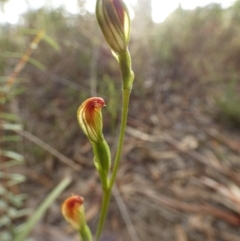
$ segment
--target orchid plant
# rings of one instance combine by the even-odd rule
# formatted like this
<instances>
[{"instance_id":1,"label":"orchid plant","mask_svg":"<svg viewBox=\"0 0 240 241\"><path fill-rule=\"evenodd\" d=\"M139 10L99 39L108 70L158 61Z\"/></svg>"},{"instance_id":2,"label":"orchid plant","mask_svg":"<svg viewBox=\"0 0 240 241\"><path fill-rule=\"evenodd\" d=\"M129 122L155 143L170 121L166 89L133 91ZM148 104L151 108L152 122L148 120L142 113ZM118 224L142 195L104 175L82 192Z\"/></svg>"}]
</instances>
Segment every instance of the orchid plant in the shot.
<instances>
[{"instance_id":1,"label":"orchid plant","mask_svg":"<svg viewBox=\"0 0 240 241\"><path fill-rule=\"evenodd\" d=\"M134 78L134 74L131 68L131 57L128 49L128 45L130 37L130 18L128 10L123 0L97 0L96 7L96 15L98 23L105 38L112 51L113 55L117 60L119 65L122 76L122 108L120 129L119 133L117 150L114 163L111 162L111 152L102 132L103 124L101 110L105 105L105 103L103 99L99 97L93 97L88 99L82 103L77 112L77 118L81 128L91 143L94 155L94 164L99 174L102 186L103 194L100 216L96 233L94 237L94 241L99 241L101 236L105 221L111 196L112 190L116 177L121 157L122 150L126 126L127 120L129 101ZM73 196L66 199L62 205L62 213L68 223L69 222L73 228L79 232L80 238L83 241L93 241L93 236L86 222L83 204L83 197L79 196Z\"/></svg>"}]
</instances>

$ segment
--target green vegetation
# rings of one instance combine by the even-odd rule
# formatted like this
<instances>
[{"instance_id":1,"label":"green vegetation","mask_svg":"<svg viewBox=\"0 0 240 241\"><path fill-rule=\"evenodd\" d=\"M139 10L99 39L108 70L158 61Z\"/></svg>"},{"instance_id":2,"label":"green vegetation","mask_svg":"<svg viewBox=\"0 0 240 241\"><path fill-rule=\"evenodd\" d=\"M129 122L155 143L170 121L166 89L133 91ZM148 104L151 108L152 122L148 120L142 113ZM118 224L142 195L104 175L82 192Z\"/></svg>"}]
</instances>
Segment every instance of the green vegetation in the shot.
<instances>
[{"instance_id":1,"label":"green vegetation","mask_svg":"<svg viewBox=\"0 0 240 241\"><path fill-rule=\"evenodd\" d=\"M15 84L18 80L18 76L27 63L31 63L40 70L44 70L43 65L37 61L31 58L32 53L42 39L45 39L48 43L54 47L58 46L51 38L46 35L44 30L40 30L35 33L35 36L24 53L8 52L3 52L1 56L6 58L13 57L19 59L9 76L10 77L2 77L2 81L0 87L0 129L1 137L0 141L1 145L0 154L0 178L1 182L0 187L0 226L1 230L0 237L2 241L21 240L25 240L33 228L46 211L47 209L70 183L70 178L66 178L44 199L42 203L36 211L32 213L30 209L23 209L24 202L29 196L18 190L18 186L26 180L25 175L18 173L18 166L25 166L24 157L21 155L16 147L15 143L20 143L21 139L19 132L24 129L20 123L19 117L11 113L4 111L12 111L12 104L14 103L16 96L22 92L22 88ZM30 218L28 222L22 222L20 226L17 221L25 217L30 214ZM6 64L4 60L2 64Z\"/></svg>"},{"instance_id":2,"label":"green vegetation","mask_svg":"<svg viewBox=\"0 0 240 241\"><path fill-rule=\"evenodd\" d=\"M6 161L4 165L0 162L0 180L4 177L6 184L0 186L0 208L4 209L7 205L11 205L11 213L0 215L0 226L10 231L20 218L30 212L24 206L25 194L18 194L9 189L9 185L15 185L24 181L25 177L17 172L16 165L25 165L26 158L22 154L31 153L26 157L29 164L36 162L41 163L46 154L40 147L28 145L20 146L21 137L14 132L23 128L28 130L59 151L73 153L68 147L78 137L83 135L79 130L76 120L76 110L82 101L94 94L103 96L107 104L105 122L104 127L107 133L116 129L118 120L120 95L118 90L121 85L119 81L120 73L116 62L112 62L112 57L96 24L95 16L90 14L74 16L69 14L63 9L50 10L44 8L24 14L21 25L14 26L8 25L0 26L0 82L1 90L27 47L38 32L46 28L46 33L41 44L34 51L24 69L16 79L14 86L2 102L0 122L1 126L1 157ZM231 123L240 127L240 30L240 1L236 1L234 5L227 9L221 9L218 4L212 4L204 8L198 8L192 11L187 11L180 8L173 12L163 24L153 24L145 8L139 8L133 23L133 30L130 44L133 66L136 78L133 96L133 101L130 105L132 117L141 116L139 110L151 109L156 110L159 106L160 101L168 102L171 93L181 93L183 89L189 89L189 101L200 107L207 113L211 113L213 119L219 121L223 120ZM11 240L13 234L3 231L6 238L1 240Z\"/></svg>"},{"instance_id":3,"label":"green vegetation","mask_svg":"<svg viewBox=\"0 0 240 241\"><path fill-rule=\"evenodd\" d=\"M203 8L198 8L193 11L188 11L178 8L163 24L153 24L147 15L138 13L133 21L133 29L139 28L138 33L133 31L131 47L134 66L136 70L137 88L135 96L144 97L157 91L162 83L168 81L171 89L179 91L189 85L199 85L203 95L203 99L211 94L215 98L224 95L229 82L233 79L237 80L236 89L239 85L238 77L239 73L239 54L240 50L238 25L240 20L238 16L239 10L239 0L234 6L224 10L220 8L218 4L213 4ZM29 64L21 76L27 78L23 86L33 90L38 86L43 86L42 91L38 91L37 97L42 100L29 106L29 110L35 113L44 108L44 117L53 109L56 109L56 99L64 100L66 118L73 116L77 107L77 103L81 103L90 93L99 92L104 97L113 92L117 95L116 90L120 85L118 80L119 72L116 63L111 62L111 56L108 52L96 24L94 15L75 16L67 15L63 8L52 11L41 9L34 12L27 13L24 17L25 24L16 28L6 27L1 30L0 44L6 50L1 55L0 60L1 76L7 76L7 70L17 58L16 53L20 53L37 29L46 28L47 31L60 47L52 45L56 50L49 51L49 46L45 43L35 50L33 58L37 66L45 69L42 73L34 71ZM32 99L37 94L33 91L22 94L20 105L24 104L28 99ZM111 119L116 120L116 115L108 108ZM62 130L57 122L56 127ZM61 149L64 145L55 146ZM107 84L109 77L111 84ZM29 37L23 36L27 33ZM51 139L56 139L54 135ZM55 120L56 114L53 114ZM75 132L75 126L72 131Z\"/></svg>"},{"instance_id":4,"label":"green vegetation","mask_svg":"<svg viewBox=\"0 0 240 241\"><path fill-rule=\"evenodd\" d=\"M218 113L220 120L226 121L229 124L238 127L240 126L240 96L237 90L237 82L231 82L227 86L227 83L225 89L220 97L216 98L216 103L219 109L219 113Z\"/></svg>"}]
</instances>

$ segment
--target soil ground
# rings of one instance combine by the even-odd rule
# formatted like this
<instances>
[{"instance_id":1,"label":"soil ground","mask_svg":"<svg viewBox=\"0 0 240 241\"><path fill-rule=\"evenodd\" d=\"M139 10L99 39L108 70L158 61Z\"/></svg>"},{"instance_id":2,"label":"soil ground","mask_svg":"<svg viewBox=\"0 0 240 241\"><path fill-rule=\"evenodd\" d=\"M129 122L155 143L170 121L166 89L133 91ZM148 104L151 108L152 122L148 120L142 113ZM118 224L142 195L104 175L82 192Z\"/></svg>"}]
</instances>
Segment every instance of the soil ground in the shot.
<instances>
[{"instance_id":1,"label":"soil ground","mask_svg":"<svg viewBox=\"0 0 240 241\"><path fill-rule=\"evenodd\" d=\"M240 174L240 137L239 130L219 121L214 112L213 100L206 93L212 90L199 83L184 83L189 88L182 88L176 91L171 88L173 83L162 80L159 84L158 92L147 96L143 99L134 95L134 87L130 107L128 124L121 163L109 210L102 241L173 241L240 241ZM41 160L33 160L33 156L26 151L29 163L22 171L28 180L22 187L22 191L31 194L26 204L27 207L36 208L53 187L57 185L65 176L72 176L72 183L51 207L41 221L33 231L32 236L38 241L68 241L79 240L74 232L63 219L60 212L60 206L63 200L72 194L82 195L85 199L85 207L89 224L92 230L96 229L102 195L99 180L93 165L91 147L84 135L79 136L80 130L74 122L74 118L57 123L55 117L64 116L64 101L55 92L51 98L51 103L55 109L50 115L48 106L41 113L33 114L26 110L23 114L22 107L23 101L16 107L26 124L26 131L22 132L24 150L31 150L41 144L34 136L41 137L47 134L52 142L45 139L42 146L44 150ZM106 138L114 150L116 143L115 134L108 129L105 134ZM49 131L49 126L58 125L66 131L54 133ZM24 103L32 103L35 93L25 98ZM57 148L62 156L50 154ZM46 149L47 144L51 144L50 153ZM38 97L42 97L47 93L42 93Z\"/></svg>"}]
</instances>

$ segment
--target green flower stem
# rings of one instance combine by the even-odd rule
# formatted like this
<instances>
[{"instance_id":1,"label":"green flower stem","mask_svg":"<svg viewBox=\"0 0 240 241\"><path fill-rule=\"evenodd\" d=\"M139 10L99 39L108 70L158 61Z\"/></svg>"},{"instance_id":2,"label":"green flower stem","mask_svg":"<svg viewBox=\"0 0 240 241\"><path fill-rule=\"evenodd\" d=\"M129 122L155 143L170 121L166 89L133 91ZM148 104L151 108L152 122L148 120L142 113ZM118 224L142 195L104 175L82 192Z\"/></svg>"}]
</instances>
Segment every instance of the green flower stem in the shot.
<instances>
[{"instance_id":1,"label":"green flower stem","mask_svg":"<svg viewBox=\"0 0 240 241\"><path fill-rule=\"evenodd\" d=\"M120 67L122 75L122 81L123 79L122 85L123 83L123 89L126 89L131 90L133 81L134 79L134 74L131 68L131 58L128 48L126 51L117 55L117 57Z\"/></svg>"},{"instance_id":2,"label":"green flower stem","mask_svg":"<svg viewBox=\"0 0 240 241\"><path fill-rule=\"evenodd\" d=\"M130 95L131 93L131 89L123 89L122 92L123 99L122 100L122 113L120 131L118 145L117 151L114 163L114 165L111 178L110 181L110 190L111 190L114 184L116 177L118 169L120 162L121 155L122 151L123 144L125 133L127 121L128 112Z\"/></svg>"},{"instance_id":3,"label":"green flower stem","mask_svg":"<svg viewBox=\"0 0 240 241\"><path fill-rule=\"evenodd\" d=\"M111 156L109 147L105 139L102 140L96 143L92 142L92 144L94 155L94 162L95 166L98 171L102 184L103 190L106 189L108 189L109 184L109 180L108 175L110 167L111 160Z\"/></svg>"},{"instance_id":4,"label":"green flower stem","mask_svg":"<svg viewBox=\"0 0 240 241\"><path fill-rule=\"evenodd\" d=\"M82 227L79 233L81 237L81 241L92 241L92 235L90 230L88 226L89 225L84 225L84 227Z\"/></svg>"},{"instance_id":5,"label":"green flower stem","mask_svg":"<svg viewBox=\"0 0 240 241\"><path fill-rule=\"evenodd\" d=\"M129 101L131 92L131 88L127 88L122 90L122 111L121 122L119 138L118 142L118 146L113 168L112 175L111 175L109 187L107 189L103 189L103 197L101 210L100 217L98 224L96 236L95 241L99 241L105 221L109 204L110 199L113 186L116 178L118 167L119 167L122 150L126 127L128 113Z\"/></svg>"},{"instance_id":6,"label":"green flower stem","mask_svg":"<svg viewBox=\"0 0 240 241\"><path fill-rule=\"evenodd\" d=\"M111 191L110 187L107 189L103 190L103 197L100 216L98 223L97 231L96 234L95 241L99 241L99 239L100 239L103 228L105 221L108 209L110 199L111 195Z\"/></svg>"}]
</instances>

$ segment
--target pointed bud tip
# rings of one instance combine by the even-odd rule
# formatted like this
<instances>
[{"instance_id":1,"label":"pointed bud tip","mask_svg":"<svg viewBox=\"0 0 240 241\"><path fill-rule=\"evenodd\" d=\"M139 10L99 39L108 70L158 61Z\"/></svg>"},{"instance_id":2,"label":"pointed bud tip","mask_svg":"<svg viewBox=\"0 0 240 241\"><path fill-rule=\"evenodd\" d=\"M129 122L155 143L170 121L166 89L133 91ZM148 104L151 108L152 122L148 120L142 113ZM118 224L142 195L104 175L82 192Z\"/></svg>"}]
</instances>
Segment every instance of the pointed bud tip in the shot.
<instances>
[{"instance_id":1,"label":"pointed bud tip","mask_svg":"<svg viewBox=\"0 0 240 241\"><path fill-rule=\"evenodd\" d=\"M101 108L105 106L105 104L104 100L100 97L91 97L93 98L89 98L87 101L88 104L94 107L96 107Z\"/></svg>"},{"instance_id":2,"label":"pointed bud tip","mask_svg":"<svg viewBox=\"0 0 240 241\"><path fill-rule=\"evenodd\" d=\"M105 106L105 104L104 100L100 97L93 97L88 99L84 102L83 102L81 106L80 107L80 108L84 106L85 110L90 114L92 114L92 112L96 111L96 107L98 109L100 109Z\"/></svg>"},{"instance_id":3,"label":"pointed bud tip","mask_svg":"<svg viewBox=\"0 0 240 241\"><path fill-rule=\"evenodd\" d=\"M63 205L65 205L70 209L74 208L75 205L82 205L84 201L84 198L80 196L76 195L74 195L68 198L64 201Z\"/></svg>"}]
</instances>

